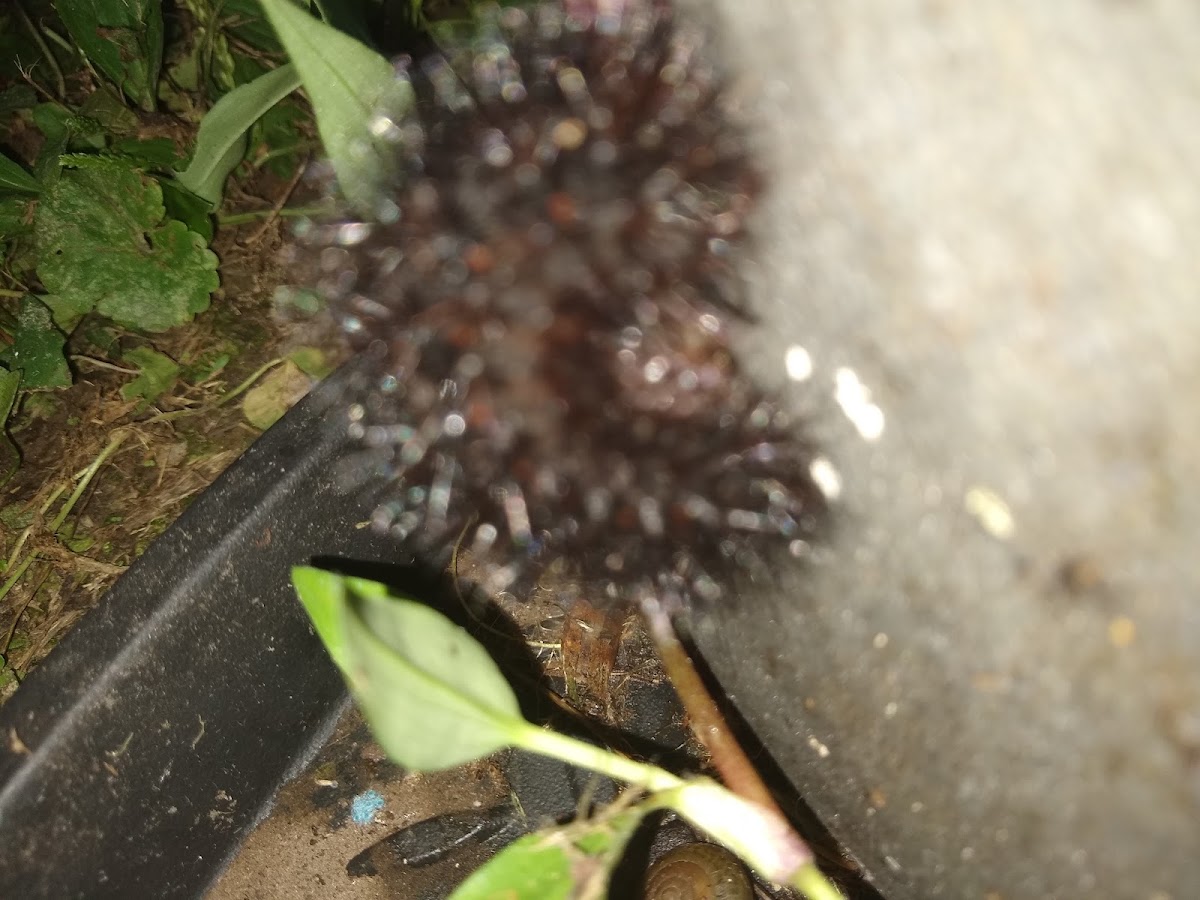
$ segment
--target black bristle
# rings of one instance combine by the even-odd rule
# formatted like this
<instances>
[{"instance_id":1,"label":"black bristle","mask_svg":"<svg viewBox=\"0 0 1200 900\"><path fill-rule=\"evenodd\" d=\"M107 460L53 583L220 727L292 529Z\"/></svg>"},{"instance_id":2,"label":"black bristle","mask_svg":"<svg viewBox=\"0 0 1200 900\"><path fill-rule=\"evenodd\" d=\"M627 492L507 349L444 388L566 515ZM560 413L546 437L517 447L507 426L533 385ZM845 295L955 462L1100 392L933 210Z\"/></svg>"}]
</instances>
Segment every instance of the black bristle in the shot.
<instances>
[{"instance_id":1,"label":"black bristle","mask_svg":"<svg viewBox=\"0 0 1200 900\"><path fill-rule=\"evenodd\" d=\"M666 0L577 0L484 11L480 33L471 43L397 72L413 84L418 114L396 130L403 177L377 222L313 225L299 239L314 268L309 278L328 299L355 348L373 358L376 376L351 403L352 426L381 494L373 520L415 551L442 562L459 539L483 566L486 589L525 587L550 564L562 565L594 601L635 601L643 591L676 598L723 596L739 570L761 566L772 547L802 548L819 522L824 500L809 471L814 454L783 410L741 370L730 347L730 329L750 324L735 266L760 179L703 29L680 18Z\"/></svg>"}]
</instances>

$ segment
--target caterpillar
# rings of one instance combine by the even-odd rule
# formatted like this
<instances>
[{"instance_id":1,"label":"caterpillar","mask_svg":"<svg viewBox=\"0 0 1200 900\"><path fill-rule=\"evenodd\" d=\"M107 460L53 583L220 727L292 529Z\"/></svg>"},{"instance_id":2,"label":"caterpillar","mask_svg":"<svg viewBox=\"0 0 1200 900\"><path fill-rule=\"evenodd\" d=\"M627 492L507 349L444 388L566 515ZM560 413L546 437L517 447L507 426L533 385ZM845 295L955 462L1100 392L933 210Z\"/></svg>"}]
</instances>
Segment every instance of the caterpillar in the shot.
<instances>
[{"instance_id":1,"label":"caterpillar","mask_svg":"<svg viewBox=\"0 0 1200 900\"><path fill-rule=\"evenodd\" d=\"M485 591L525 592L550 567L561 571L596 605L635 603L648 593L670 603L720 602L742 577L768 568L774 551L803 555L824 521L827 501L811 471L817 454L796 416L745 372L733 349L732 335L755 325L738 269L747 252L747 223L765 183L709 32L665 0L575 0L481 10L478 33L425 60L398 60L395 77L409 80L416 113L396 128L397 177L374 222L347 216L301 228L291 255L304 280L326 299L353 348L368 360L369 373L347 399L352 437L360 448L355 469L371 494L372 523L418 555L443 563L456 541L472 553Z\"/></svg>"}]
</instances>

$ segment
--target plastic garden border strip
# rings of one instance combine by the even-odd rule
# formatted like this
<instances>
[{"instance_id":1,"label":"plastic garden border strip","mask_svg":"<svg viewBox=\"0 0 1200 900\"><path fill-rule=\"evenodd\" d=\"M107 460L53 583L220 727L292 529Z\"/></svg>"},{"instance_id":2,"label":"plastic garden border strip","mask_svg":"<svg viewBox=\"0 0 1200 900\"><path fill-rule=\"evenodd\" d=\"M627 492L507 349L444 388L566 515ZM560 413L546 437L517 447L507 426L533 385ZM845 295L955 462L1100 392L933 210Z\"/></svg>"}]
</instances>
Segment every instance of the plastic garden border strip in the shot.
<instances>
[{"instance_id":1,"label":"plastic garden border strip","mask_svg":"<svg viewBox=\"0 0 1200 900\"><path fill-rule=\"evenodd\" d=\"M334 489L333 464L345 448L339 410L332 408L353 372L344 370L328 380L265 434L158 539L0 711L0 893L28 898L197 897L218 877L246 834L265 813L278 788L321 746L346 701L342 682L310 628L289 581L290 566L323 554L370 562L395 561L395 545L356 527L357 503Z\"/></svg>"}]
</instances>

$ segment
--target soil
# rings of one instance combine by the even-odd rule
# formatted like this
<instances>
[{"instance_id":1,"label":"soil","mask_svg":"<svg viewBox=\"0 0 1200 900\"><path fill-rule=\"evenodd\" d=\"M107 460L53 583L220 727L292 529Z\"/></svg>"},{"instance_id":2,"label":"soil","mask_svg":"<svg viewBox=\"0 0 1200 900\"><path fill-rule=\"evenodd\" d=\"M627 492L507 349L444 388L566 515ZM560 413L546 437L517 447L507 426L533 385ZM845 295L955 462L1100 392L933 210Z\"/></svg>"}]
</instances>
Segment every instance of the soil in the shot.
<instances>
[{"instance_id":1,"label":"soil","mask_svg":"<svg viewBox=\"0 0 1200 900\"><path fill-rule=\"evenodd\" d=\"M491 759L436 773L408 774L386 761L382 751L371 739L358 713L351 709L310 770L290 783L281 793L273 812L256 830L216 886L207 895L208 900L382 900L398 896L396 879L376 866L363 866L360 872L350 862L366 854L401 828L447 813L477 814L508 800L509 788L497 764ZM354 805L372 797L379 809L354 816ZM414 870L416 876L441 874L435 871Z\"/></svg>"}]
</instances>

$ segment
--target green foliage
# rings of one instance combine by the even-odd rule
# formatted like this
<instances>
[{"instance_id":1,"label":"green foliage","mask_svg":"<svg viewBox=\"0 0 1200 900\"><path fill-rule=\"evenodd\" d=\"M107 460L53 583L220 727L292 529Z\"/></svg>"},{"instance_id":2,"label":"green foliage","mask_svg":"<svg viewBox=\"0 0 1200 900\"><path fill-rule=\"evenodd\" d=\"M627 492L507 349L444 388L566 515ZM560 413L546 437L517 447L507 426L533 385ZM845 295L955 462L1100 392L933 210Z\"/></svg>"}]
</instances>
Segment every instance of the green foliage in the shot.
<instances>
[{"instance_id":1,"label":"green foliage","mask_svg":"<svg viewBox=\"0 0 1200 900\"><path fill-rule=\"evenodd\" d=\"M164 31L162 0L62 0L29 8L27 17L0 13L0 33L15 27L22 35L0 35L0 44L20 47L23 70L0 61L0 78L21 75L47 83L0 85L0 141L17 152L0 158L0 345L14 372L19 364L22 390L66 386L71 376L63 353L64 341L88 314L102 314L125 328L152 333L182 325L207 308L218 283L216 256L208 249L228 175L245 159L248 130L300 83L292 67L268 68L280 48L256 0L187 0L185 15L173 17L169 34ZM205 77L179 107L201 121L193 149L181 153L177 124L157 115L160 96L180 96L179 85L160 80L163 57L199 59ZM257 154L274 163L273 171L290 176L306 143L298 133L304 108L294 103L270 130L259 130ZM149 403L166 371L139 364L140 377L125 390ZM243 62L256 77L239 88L235 71ZM199 112L213 93L226 93L202 118Z\"/></svg>"},{"instance_id":2,"label":"green foliage","mask_svg":"<svg viewBox=\"0 0 1200 900\"><path fill-rule=\"evenodd\" d=\"M14 342L0 354L0 360L11 369L21 373L22 386L28 389L49 389L65 387L71 383L70 373L63 355L64 335L54 327L50 311L40 299L27 294L21 299Z\"/></svg>"},{"instance_id":3,"label":"green foliage","mask_svg":"<svg viewBox=\"0 0 1200 900\"><path fill-rule=\"evenodd\" d=\"M777 812L753 804L706 778L683 779L663 770L533 725L522 718L514 694L493 660L473 638L434 610L390 593L385 585L307 567L293 569L293 581L301 601L335 664L339 667L378 741L394 760L410 769L425 771L450 767L514 746L590 768L650 792L642 802L563 829L531 835L514 843L460 886L451 900L479 900L502 897L523 900L604 896L610 874L639 819L652 810L671 808L735 853L767 879L799 887L811 900L837 900L840 896L816 869L810 852Z\"/></svg>"},{"instance_id":4,"label":"green foliage","mask_svg":"<svg viewBox=\"0 0 1200 900\"><path fill-rule=\"evenodd\" d=\"M10 371L0 370L0 484L4 483L17 469L20 459L19 452L7 434L7 422L13 408L20 385L21 375L20 371Z\"/></svg>"},{"instance_id":5,"label":"green foliage","mask_svg":"<svg viewBox=\"0 0 1200 900\"><path fill-rule=\"evenodd\" d=\"M14 84L0 91L0 116L8 116L23 109L29 108L35 105L37 96L32 87L24 84Z\"/></svg>"},{"instance_id":6,"label":"green foliage","mask_svg":"<svg viewBox=\"0 0 1200 900\"><path fill-rule=\"evenodd\" d=\"M139 399L139 409L144 409L172 388L180 372L180 365L167 356L149 347L140 347L129 350L122 355L123 361L139 369L139 374L134 380L122 387L120 394L125 400Z\"/></svg>"},{"instance_id":7,"label":"green foliage","mask_svg":"<svg viewBox=\"0 0 1200 900\"><path fill-rule=\"evenodd\" d=\"M35 218L35 231L40 260L37 272L46 289L58 295L63 308L70 311L69 319L94 309L124 325L156 332L186 322L208 306L210 294L218 288L217 257L205 247L205 241L178 220L165 219L161 187L156 182L115 159L103 164L64 172L42 199Z\"/></svg>"},{"instance_id":8,"label":"green foliage","mask_svg":"<svg viewBox=\"0 0 1200 900\"><path fill-rule=\"evenodd\" d=\"M318 149L318 143L306 135L304 126L311 118L311 113L306 106L295 100L286 100L268 109L251 130L247 156L254 166L264 168L280 179L290 178L295 171L298 162L306 153Z\"/></svg>"},{"instance_id":9,"label":"green foliage","mask_svg":"<svg viewBox=\"0 0 1200 900\"><path fill-rule=\"evenodd\" d=\"M197 50L196 60L199 65L198 78L201 84L207 81L219 91L226 91L234 87L234 59L229 40L220 23L221 6L202 0L180 0L180 5L192 14L194 25L192 40Z\"/></svg>"},{"instance_id":10,"label":"green foliage","mask_svg":"<svg viewBox=\"0 0 1200 900\"><path fill-rule=\"evenodd\" d=\"M233 357L233 347L228 351L219 346L205 351L189 362L181 374L184 380L192 384L202 384L212 378L224 369Z\"/></svg>"},{"instance_id":11,"label":"green foliage","mask_svg":"<svg viewBox=\"0 0 1200 900\"><path fill-rule=\"evenodd\" d=\"M491 900L501 897L511 900L569 900L581 897L604 897L611 873L648 808L635 807L610 815L605 815L563 828L552 828L522 837L507 847L474 873L454 891L448 900Z\"/></svg>"},{"instance_id":12,"label":"green foliage","mask_svg":"<svg viewBox=\"0 0 1200 900\"><path fill-rule=\"evenodd\" d=\"M272 28L266 18L259 0L224 0L221 7L228 17L224 23L229 33L237 40L271 54L281 53L282 49Z\"/></svg>"},{"instance_id":13,"label":"green foliage","mask_svg":"<svg viewBox=\"0 0 1200 900\"><path fill-rule=\"evenodd\" d=\"M400 764L420 772L448 768L485 756L512 744L525 725L514 694L487 652L463 630L422 604L390 595L384 586L359 579L342 578L310 569L297 569L294 576L300 598L349 685L381 745Z\"/></svg>"},{"instance_id":14,"label":"green foliage","mask_svg":"<svg viewBox=\"0 0 1200 900\"><path fill-rule=\"evenodd\" d=\"M248 130L265 112L298 87L300 81L295 69L288 65L269 72L250 83L237 88L224 96L209 112L201 123L191 165L177 176L180 184L192 193L214 205L219 204L228 175L246 154Z\"/></svg>"},{"instance_id":15,"label":"green foliage","mask_svg":"<svg viewBox=\"0 0 1200 900\"><path fill-rule=\"evenodd\" d=\"M135 165L150 170L166 171L178 165L181 161L179 153L170 139L164 138L126 138L117 140L112 143L111 149L114 154L125 158Z\"/></svg>"},{"instance_id":16,"label":"green foliage","mask_svg":"<svg viewBox=\"0 0 1200 900\"><path fill-rule=\"evenodd\" d=\"M368 215L383 186L393 177L394 149L381 122L402 120L412 106L411 92L405 83L396 79L391 64L369 47L313 17L286 0L261 0L280 40L288 51L313 104L324 149L338 177L339 188L352 207Z\"/></svg>"},{"instance_id":17,"label":"green foliage","mask_svg":"<svg viewBox=\"0 0 1200 900\"><path fill-rule=\"evenodd\" d=\"M21 358L23 389L66 385L71 374L61 353L65 338L91 313L106 316L123 327L152 333L185 324L207 307L218 282L216 257L207 249L230 175L245 161L280 178L291 178L300 159L314 147L306 127L307 108L300 100L280 104L302 81L317 111L321 135L345 196L364 213L392 172L384 125L406 114L411 95L384 58L369 48L368 22L379 13L372 0L341 0L317 4L325 21L315 19L287 0L182 0L166 31L161 0L60 0L21 17L0 13L0 47L20 47L26 77L44 76L47 85L9 84L0 91L0 143L25 150L25 156L0 156L0 277L19 290L0 293L0 341L10 358ZM157 131L161 104L200 125L189 153ZM17 123L12 133L40 132L41 140L6 140L7 123ZM260 424L268 424L283 406L274 401L262 404ZM273 69L285 47L294 62ZM421 1L412 0L412 21L421 21ZM0 60L0 77L18 73ZM218 100L201 115L211 96Z\"/></svg>"},{"instance_id":18,"label":"green foliage","mask_svg":"<svg viewBox=\"0 0 1200 900\"><path fill-rule=\"evenodd\" d=\"M156 90L163 52L163 22L161 0L57 0L56 7L72 38L95 67L144 110L154 111Z\"/></svg>"}]
</instances>

